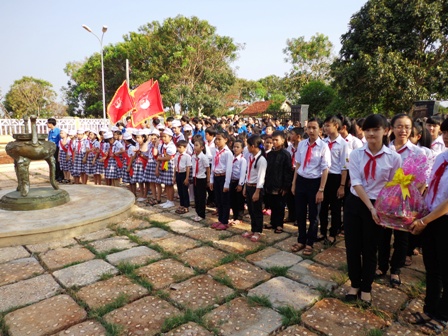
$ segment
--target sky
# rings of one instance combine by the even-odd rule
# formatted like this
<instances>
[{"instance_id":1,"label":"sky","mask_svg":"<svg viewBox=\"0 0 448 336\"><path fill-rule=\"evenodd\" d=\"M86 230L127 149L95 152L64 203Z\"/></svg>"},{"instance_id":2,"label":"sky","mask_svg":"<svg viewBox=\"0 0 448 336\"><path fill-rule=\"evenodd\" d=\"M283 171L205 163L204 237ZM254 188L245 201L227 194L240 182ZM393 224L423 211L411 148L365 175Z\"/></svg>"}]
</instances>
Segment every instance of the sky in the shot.
<instances>
[{"instance_id":1,"label":"sky","mask_svg":"<svg viewBox=\"0 0 448 336\"><path fill-rule=\"evenodd\" d=\"M149 22L156 21L162 22L166 18L181 15L188 17L195 16L208 22L217 29L217 34L232 37L236 43L244 44L245 48L239 52L239 59L232 64L238 77L255 80L271 75L283 76L292 67L284 59L283 50L286 46L286 39L304 36L307 40L318 32L327 35L334 46L334 55L340 51L340 36L347 31L350 17L365 4L367 0L345 0L341 1L329 0L269 0L140 0L119 1L115 0L78 0L74 1L60 0L0 0L0 26L2 47L0 51L0 90L3 95L7 93L14 81L26 76L30 76L48 81L52 84L55 91L59 94L61 87L66 85L68 79L63 70L67 63L73 61L82 61L100 50L100 43L95 37L82 28L83 23L89 26L100 37L102 25L107 25L108 29L104 36L104 45L114 44L123 40L123 36Z\"/></svg>"}]
</instances>

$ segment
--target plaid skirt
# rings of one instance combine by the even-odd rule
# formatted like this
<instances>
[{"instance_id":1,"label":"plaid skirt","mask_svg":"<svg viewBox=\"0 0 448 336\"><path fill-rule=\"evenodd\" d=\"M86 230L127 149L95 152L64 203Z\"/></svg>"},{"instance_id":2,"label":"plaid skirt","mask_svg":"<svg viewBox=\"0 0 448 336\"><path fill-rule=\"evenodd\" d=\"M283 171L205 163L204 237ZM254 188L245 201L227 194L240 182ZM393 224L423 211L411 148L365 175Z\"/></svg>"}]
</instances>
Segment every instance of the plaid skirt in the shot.
<instances>
[{"instance_id":1,"label":"plaid skirt","mask_svg":"<svg viewBox=\"0 0 448 336\"><path fill-rule=\"evenodd\" d=\"M75 159L73 162L71 172L72 176L77 177L78 177L83 173L85 172L85 164L82 163L82 162L84 155L80 154L79 155L75 155Z\"/></svg>"},{"instance_id":2,"label":"plaid skirt","mask_svg":"<svg viewBox=\"0 0 448 336\"><path fill-rule=\"evenodd\" d=\"M88 158L87 156L87 161L85 170L86 174L91 175L97 174L96 172L96 168L97 162L95 162L95 164L92 163L93 159L95 156L95 154L93 153L89 153Z\"/></svg>"},{"instance_id":3,"label":"plaid skirt","mask_svg":"<svg viewBox=\"0 0 448 336\"><path fill-rule=\"evenodd\" d=\"M167 186L171 186L173 185L174 169L174 165L172 160L170 161L168 161L168 168L166 171L160 170L159 171L159 176L160 177L156 178L156 183L161 184L163 184Z\"/></svg>"},{"instance_id":4,"label":"plaid skirt","mask_svg":"<svg viewBox=\"0 0 448 336\"><path fill-rule=\"evenodd\" d=\"M70 171L71 165L71 158L70 155L68 161L67 159L67 153L62 150L60 150L59 159L60 166L62 171Z\"/></svg>"},{"instance_id":5,"label":"plaid skirt","mask_svg":"<svg viewBox=\"0 0 448 336\"><path fill-rule=\"evenodd\" d=\"M114 157L110 157L108 161L108 165L105 169L105 178L108 179L117 179L121 178L122 170L122 169L118 167L117 163Z\"/></svg>"},{"instance_id":6,"label":"plaid skirt","mask_svg":"<svg viewBox=\"0 0 448 336\"><path fill-rule=\"evenodd\" d=\"M98 175L105 174L105 169L104 162L99 161L101 158L101 156L98 156L96 163L95 168L96 169L94 174L100 174Z\"/></svg>"},{"instance_id":7,"label":"plaid skirt","mask_svg":"<svg viewBox=\"0 0 448 336\"><path fill-rule=\"evenodd\" d=\"M144 175L144 180L147 182L152 183L156 183L157 178L156 177L155 175L156 163L154 160L150 160L152 161L149 161L146 167Z\"/></svg>"},{"instance_id":8,"label":"plaid skirt","mask_svg":"<svg viewBox=\"0 0 448 336\"><path fill-rule=\"evenodd\" d=\"M133 184L136 183L141 183L145 182L144 177L144 169L143 164L140 160L136 159L133 163L132 165L133 169L133 176L131 176L131 182L129 182Z\"/></svg>"},{"instance_id":9,"label":"plaid skirt","mask_svg":"<svg viewBox=\"0 0 448 336\"><path fill-rule=\"evenodd\" d=\"M125 171L122 176L122 182L125 183L131 183L131 177L129 172Z\"/></svg>"}]
</instances>

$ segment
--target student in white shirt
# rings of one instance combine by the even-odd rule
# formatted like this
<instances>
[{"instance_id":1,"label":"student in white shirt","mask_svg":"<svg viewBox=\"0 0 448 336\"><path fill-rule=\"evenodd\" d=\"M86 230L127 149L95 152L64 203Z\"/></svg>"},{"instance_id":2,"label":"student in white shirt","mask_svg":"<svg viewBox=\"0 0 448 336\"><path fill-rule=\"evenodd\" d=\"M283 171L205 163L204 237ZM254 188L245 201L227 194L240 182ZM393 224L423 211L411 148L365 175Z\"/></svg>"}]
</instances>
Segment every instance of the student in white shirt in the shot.
<instances>
[{"instance_id":1,"label":"student in white shirt","mask_svg":"<svg viewBox=\"0 0 448 336\"><path fill-rule=\"evenodd\" d=\"M302 141L305 132L303 127L294 127L289 133L291 142L287 148L287 151L291 154L291 158L292 171L294 175L295 167L295 160L296 154L298 147L299 142ZM285 199L286 199L286 203L288 210L288 215L284 222L285 223L295 223L296 221L295 197L291 192L291 188L287 192Z\"/></svg>"},{"instance_id":2,"label":"student in white shirt","mask_svg":"<svg viewBox=\"0 0 448 336\"><path fill-rule=\"evenodd\" d=\"M207 153L206 154L209 159L210 169L212 165L212 160L215 154L216 149L215 144L215 139L217 132L216 128L211 127L207 127L205 130L205 144ZM208 206L215 206L215 195L213 190L209 188L207 190L208 194L207 203Z\"/></svg>"},{"instance_id":3,"label":"student in white shirt","mask_svg":"<svg viewBox=\"0 0 448 336\"><path fill-rule=\"evenodd\" d=\"M442 117L439 115L435 115L430 117L429 117L426 122L426 126L431 136L432 140L431 149L434 153L435 157L436 156L446 150L446 148L442 138L440 130L441 130Z\"/></svg>"},{"instance_id":4,"label":"student in white shirt","mask_svg":"<svg viewBox=\"0 0 448 336\"><path fill-rule=\"evenodd\" d=\"M362 125L366 136L367 144L351 152L349 159L351 184L350 192L346 199L344 213L344 226L348 273L351 283L351 287L346 295L346 301L354 301L359 298L366 306L372 303L371 290L376 268L377 260L376 255L379 235L381 230L380 223L374 204L381 190L387 182L392 180L396 171L401 165L401 156L386 146L388 129L389 125L385 116L374 114L367 117Z\"/></svg>"},{"instance_id":5,"label":"student in white shirt","mask_svg":"<svg viewBox=\"0 0 448 336\"><path fill-rule=\"evenodd\" d=\"M319 138L321 126L317 119L311 118L307 124L307 129L308 139L299 143L298 149L295 159L296 163L291 192L295 195L297 216L298 230L299 231L298 242L293 245L290 249L294 252L304 249L303 254L309 257L313 252L313 245L317 238L317 232L318 226L320 205L324 197L324 191L327 180L329 168L331 165L331 154L327 144ZM308 231L306 227L307 207L309 208L309 219L310 223Z\"/></svg>"},{"instance_id":6,"label":"student in white shirt","mask_svg":"<svg viewBox=\"0 0 448 336\"><path fill-rule=\"evenodd\" d=\"M231 207L233 214L233 218L230 222L237 225L242 218L244 211L244 197L242 193L243 187L245 183L246 172L247 168L247 161L243 156L243 152L244 144L242 140L236 139L233 146L234 158L232 162L232 177L230 185L230 191Z\"/></svg>"},{"instance_id":7,"label":"student in white shirt","mask_svg":"<svg viewBox=\"0 0 448 336\"><path fill-rule=\"evenodd\" d=\"M179 140L176 145L177 149L177 152L174 159L174 173L173 184L176 183L180 200L180 206L175 212L179 214L183 214L189 212L190 200L188 191L189 181L189 176L192 163L191 161L191 157L186 151L188 143L184 140Z\"/></svg>"},{"instance_id":8,"label":"student in white shirt","mask_svg":"<svg viewBox=\"0 0 448 336\"><path fill-rule=\"evenodd\" d=\"M210 170L209 161L205 153L205 144L201 136L199 134L199 138L194 137L194 152L192 156L192 163L194 194L195 208L197 216L192 219L197 222L198 222L205 218L206 202L206 194L207 186L210 181Z\"/></svg>"},{"instance_id":9,"label":"student in white shirt","mask_svg":"<svg viewBox=\"0 0 448 336\"><path fill-rule=\"evenodd\" d=\"M258 242L261 238L261 234L263 230L263 224L262 201L266 170L267 166L267 162L264 156L265 155L264 151L263 142L260 136L254 135L247 140L247 146L250 153L246 178L246 184L243 190L243 195L246 199L251 220L251 232L246 232L242 234L243 237L249 239L254 242Z\"/></svg>"},{"instance_id":10,"label":"student in white shirt","mask_svg":"<svg viewBox=\"0 0 448 336\"><path fill-rule=\"evenodd\" d=\"M413 222L411 226L412 233L417 235L422 233L423 247L423 259L426 271L426 292L425 303L423 313L415 312L407 321L413 324L422 324L421 331L426 334L442 333L445 329L448 321L448 245L446 241L448 234L448 152L446 151L437 156L432 171L429 185L425 200L430 213L424 217ZM441 124L442 138L445 145L448 145L448 119Z\"/></svg>"}]
</instances>

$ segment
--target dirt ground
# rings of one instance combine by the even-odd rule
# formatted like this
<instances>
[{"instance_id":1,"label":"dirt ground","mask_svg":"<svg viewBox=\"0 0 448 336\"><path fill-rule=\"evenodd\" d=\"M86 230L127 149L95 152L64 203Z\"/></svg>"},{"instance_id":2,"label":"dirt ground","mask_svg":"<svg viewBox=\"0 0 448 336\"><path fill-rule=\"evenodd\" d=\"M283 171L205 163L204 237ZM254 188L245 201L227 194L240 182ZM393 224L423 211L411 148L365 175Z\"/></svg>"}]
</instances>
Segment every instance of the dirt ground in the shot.
<instances>
[{"instance_id":1,"label":"dirt ground","mask_svg":"<svg viewBox=\"0 0 448 336\"><path fill-rule=\"evenodd\" d=\"M0 150L0 164L4 164L13 163L13 159L7 155L5 151L4 150Z\"/></svg>"}]
</instances>

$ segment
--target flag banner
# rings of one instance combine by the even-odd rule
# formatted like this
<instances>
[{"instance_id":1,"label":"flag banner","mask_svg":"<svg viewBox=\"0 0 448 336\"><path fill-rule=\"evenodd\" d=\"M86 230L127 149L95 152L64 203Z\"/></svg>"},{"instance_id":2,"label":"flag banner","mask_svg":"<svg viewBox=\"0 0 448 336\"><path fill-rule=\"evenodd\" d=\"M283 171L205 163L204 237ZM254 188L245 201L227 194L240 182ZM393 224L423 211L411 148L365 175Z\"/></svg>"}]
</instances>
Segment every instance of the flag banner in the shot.
<instances>
[{"instance_id":1,"label":"flag banner","mask_svg":"<svg viewBox=\"0 0 448 336\"><path fill-rule=\"evenodd\" d=\"M134 100L135 104L134 111L131 116L132 122L133 127L142 124L147 120L156 115L164 112L163 109L163 105L160 91L158 81L153 82L152 80L144 83L137 88L134 93Z\"/></svg>"},{"instance_id":2,"label":"flag banner","mask_svg":"<svg viewBox=\"0 0 448 336\"><path fill-rule=\"evenodd\" d=\"M129 93L129 89L125 80L117 90L114 96L109 104L107 108L107 113L111 122L111 123L115 124L116 122L120 121L122 117L133 109L134 105L133 101Z\"/></svg>"}]
</instances>

